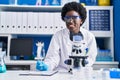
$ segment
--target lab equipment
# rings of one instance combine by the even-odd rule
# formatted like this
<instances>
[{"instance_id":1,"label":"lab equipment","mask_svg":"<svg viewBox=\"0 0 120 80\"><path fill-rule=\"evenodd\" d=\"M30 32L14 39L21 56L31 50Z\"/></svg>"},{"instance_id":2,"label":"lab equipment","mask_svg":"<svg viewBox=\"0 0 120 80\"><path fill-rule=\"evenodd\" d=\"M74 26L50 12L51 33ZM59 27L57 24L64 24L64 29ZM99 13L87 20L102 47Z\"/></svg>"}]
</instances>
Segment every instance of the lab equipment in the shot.
<instances>
[{"instance_id":1,"label":"lab equipment","mask_svg":"<svg viewBox=\"0 0 120 80\"><path fill-rule=\"evenodd\" d=\"M88 56L87 57L88 49L84 40L82 40L82 35L80 33L76 34L70 33L70 38L72 41L73 42L72 47L71 56L70 54L69 59L65 60L65 62L68 66L69 64L69 71L67 72L74 73L72 72L73 70L74 69L79 69L83 67L85 67L86 64L88 64L87 58Z\"/></svg>"},{"instance_id":2,"label":"lab equipment","mask_svg":"<svg viewBox=\"0 0 120 80\"><path fill-rule=\"evenodd\" d=\"M6 51L0 51L0 73L2 73L6 72L6 66L4 61L4 57L6 53Z\"/></svg>"},{"instance_id":3,"label":"lab equipment","mask_svg":"<svg viewBox=\"0 0 120 80\"><path fill-rule=\"evenodd\" d=\"M62 6L69 2L74 2L72 1L77 2L79 3L79 0L61 0L61 4Z\"/></svg>"},{"instance_id":4,"label":"lab equipment","mask_svg":"<svg viewBox=\"0 0 120 80\"><path fill-rule=\"evenodd\" d=\"M44 42L38 42L37 44L36 42L37 50L37 57L35 59L37 60L36 67L37 70L44 71L48 70L48 67L44 62L45 55Z\"/></svg>"},{"instance_id":5,"label":"lab equipment","mask_svg":"<svg viewBox=\"0 0 120 80\"><path fill-rule=\"evenodd\" d=\"M59 0L53 0L52 3L52 5L60 5L58 1Z\"/></svg>"},{"instance_id":6,"label":"lab equipment","mask_svg":"<svg viewBox=\"0 0 120 80\"><path fill-rule=\"evenodd\" d=\"M38 42L37 44L36 42L37 50L37 55L35 59L40 59L42 61L44 59L45 55L44 42Z\"/></svg>"},{"instance_id":7,"label":"lab equipment","mask_svg":"<svg viewBox=\"0 0 120 80\"><path fill-rule=\"evenodd\" d=\"M47 71L48 69L48 65L45 64L44 61L37 60L36 67L37 70L42 71Z\"/></svg>"},{"instance_id":8,"label":"lab equipment","mask_svg":"<svg viewBox=\"0 0 120 80\"><path fill-rule=\"evenodd\" d=\"M41 0L37 0L36 3L36 5L39 5L37 6L41 5L42 1Z\"/></svg>"},{"instance_id":9,"label":"lab equipment","mask_svg":"<svg viewBox=\"0 0 120 80\"><path fill-rule=\"evenodd\" d=\"M120 69L118 68L114 68L110 69L110 76L111 78L115 78L120 79Z\"/></svg>"},{"instance_id":10,"label":"lab equipment","mask_svg":"<svg viewBox=\"0 0 120 80\"><path fill-rule=\"evenodd\" d=\"M50 5L49 0L45 0L45 5Z\"/></svg>"},{"instance_id":11,"label":"lab equipment","mask_svg":"<svg viewBox=\"0 0 120 80\"><path fill-rule=\"evenodd\" d=\"M10 55L11 59L16 59L12 57L18 57L16 58L17 60L22 59L27 60L24 58L28 57L27 61L28 60L31 59L29 58L33 56L33 39L31 38L13 38L12 40L11 38L10 49Z\"/></svg>"}]
</instances>

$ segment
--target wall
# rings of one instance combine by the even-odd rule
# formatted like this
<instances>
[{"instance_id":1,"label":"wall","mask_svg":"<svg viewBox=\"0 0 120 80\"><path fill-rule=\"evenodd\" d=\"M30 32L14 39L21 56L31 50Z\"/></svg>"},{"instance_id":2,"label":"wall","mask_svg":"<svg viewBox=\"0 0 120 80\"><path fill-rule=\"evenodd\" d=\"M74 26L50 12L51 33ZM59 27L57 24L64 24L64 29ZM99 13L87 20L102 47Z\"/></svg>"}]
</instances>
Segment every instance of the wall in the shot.
<instances>
[{"instance_id":1,"label":"wall","mask_svg":"<svg viewBox=\"0 0 120 80\"><path fill-rule=\"evenodd\" d=\"M114 45L115 55L114 53L115 57L115 60L120 62L120 0L113 0L114 12Z\"/></svg>"}]
</instances>

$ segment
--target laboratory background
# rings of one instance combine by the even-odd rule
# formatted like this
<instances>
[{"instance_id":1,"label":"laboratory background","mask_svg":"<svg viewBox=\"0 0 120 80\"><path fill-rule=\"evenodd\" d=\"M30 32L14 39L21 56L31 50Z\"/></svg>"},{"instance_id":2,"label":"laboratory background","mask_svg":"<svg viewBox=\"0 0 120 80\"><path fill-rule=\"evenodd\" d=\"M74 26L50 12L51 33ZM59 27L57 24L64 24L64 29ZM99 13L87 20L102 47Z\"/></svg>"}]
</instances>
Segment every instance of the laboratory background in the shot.
<instances>
[{"instance_id":1,"label":"laboratory background","mask_svg":"<svg viewBox=\"0 0 120 80\"><path fill-rule=\"evenodd\" d=\"M85 22L82 26L84 28L88 30L94 34L96 39L97 45L97 49L98 53L96 58L96 62L94 63L93 68L94 70L98 70L102 68L114 68L119 69L120 67L120 31L119 33L120 27L120 0L0 0L0 63L1 61L0 67L2 63L6 66L6 70L35 70L36 61L36 57L38 57L37 51L38 47L37 43L43 43L43 45L41 53L43 53L42 56L45 56L47 52L53 34L62 29L66 28L66 24L62 21L61 16L61 10L63 5L68 2L75 1L80 3L84 6L86 7L87 13L87 18ZM117 74L120 74L120 70L118 71L119 73Z\"/></svg>"}]
</instances>

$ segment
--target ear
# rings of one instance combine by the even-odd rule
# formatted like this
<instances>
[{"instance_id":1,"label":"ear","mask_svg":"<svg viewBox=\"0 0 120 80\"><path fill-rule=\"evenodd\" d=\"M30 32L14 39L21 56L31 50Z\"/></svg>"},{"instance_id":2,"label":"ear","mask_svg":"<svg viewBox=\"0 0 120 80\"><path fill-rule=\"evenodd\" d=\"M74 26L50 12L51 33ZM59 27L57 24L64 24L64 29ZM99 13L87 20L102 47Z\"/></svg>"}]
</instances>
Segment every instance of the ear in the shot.
<instances>
[{"instance_id":1,"label":"ear","mask_svg":"<svg viewBox=\"0 0 120 80\"><path fill-rule=\"evenodd\" d=\"M82 18L80 24L82 24L83 23Z\"/></svg>"},{"instance_id":2,"label":"ear","mask_svg":"<svg viewBox=\"0 0 120 80\"><path fill-rule=\"evenodd\" d=\"M81 20L80 24L84 23L82 22Z\"/></svg>"}]
</instances>

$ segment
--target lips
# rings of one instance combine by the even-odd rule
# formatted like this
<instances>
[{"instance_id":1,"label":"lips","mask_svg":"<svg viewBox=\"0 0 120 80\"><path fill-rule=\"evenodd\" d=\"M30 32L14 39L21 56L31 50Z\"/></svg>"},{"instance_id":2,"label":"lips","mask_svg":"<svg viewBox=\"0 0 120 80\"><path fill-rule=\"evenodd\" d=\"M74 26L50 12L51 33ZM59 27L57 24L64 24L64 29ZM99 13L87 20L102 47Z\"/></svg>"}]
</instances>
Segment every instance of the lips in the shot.
<instances>
[{"instance_id":1,"label":"lips","mask_svg":"<svg viewBox=\"0 0 120 80\"><path fill-rule=\"evenodd\" d=\"M74 27L74 23L67 23L67 26L72 27Z\"/></svg>"},{"instance_id":2,"label":"lips","mask_svg":"<svg viewBox=\"0 0 120 80\"><path fill-rule=\"evenodd\" d=\"M69 30L72 31L74 30L74 25L70 24L72 25L68 25Z\"/></svg>"},{"instance_id":3,"label":"lips","mask_svg":"<svg viewBox=\"0 0 120 80\"><path fill-rule=\"evenodd\" d=\"M67 27L70 31L74 32L75 28L75 24L73 22L69 22L68 24L67 22Z\"/></svg>"}]
</instances>

